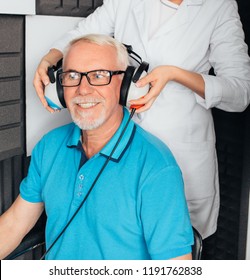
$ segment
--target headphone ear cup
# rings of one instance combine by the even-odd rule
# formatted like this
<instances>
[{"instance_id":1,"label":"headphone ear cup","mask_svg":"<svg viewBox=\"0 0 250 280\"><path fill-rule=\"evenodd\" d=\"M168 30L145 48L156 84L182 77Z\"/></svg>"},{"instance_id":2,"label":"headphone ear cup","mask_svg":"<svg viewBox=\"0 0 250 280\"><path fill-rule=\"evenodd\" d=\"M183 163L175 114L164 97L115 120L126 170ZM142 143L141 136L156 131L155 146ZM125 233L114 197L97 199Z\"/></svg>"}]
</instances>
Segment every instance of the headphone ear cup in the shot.
<instances>
[{"instance_id":1,"label":"headphone ear cup","mask_svg":"<svg viewBox=\"0 0 250 280\"><path fill-rule=\"evenodd\" d=\"M60 83L58 74L62 72L62 69L59 69L55 76L55 71L53 68L49 68L48 70L48 74L50 79L50 84L45 87L45 97L47 102L50 107L56 110L60 110L61 109L66 108L66 104L64 99L63 88Z\"/></svg>"},{"instance_id":2,"label":"headphone ear cup","mask_svg":"<svg viewBox=\"0 0 250 280\"><path fill-rule=\"evenodd\" d=\"M66 104L64 97L64 91L59 79L59 76L63 71L61 67L60 70L59 68L56 74L56 85L57 95L60 102L63 107L65 108L67 107Z\"/></svg>"},{"instance_id":3,"label":"headphone ear cup","mask_svg":"<svg viewBox=\"0 0 250 280\"><path fill-rule=\"evenodd\" d=\"M133 75L135 70L135 67L131 66L128 66L124 74L123 80L121 86L120 95L120 99L119 104L123 106L126 106L127 102L127 98L129 93L129 89L131 84Z\"/></svg>"},{"instance_id":4,"label":"headphone ear cup","mask_svg":"<svg viewBox=\"0 0 250 280\"><path fill-rule=\"evenodd\" d=\"M124 75L123 81L121 86L120 103L123 106L130 107L129 102L129 100L141 98L147 94L150 88L149 89L149 84L143 87L138 88L135 84L139 79L147 75L147 72L149 65L147 62L142 62L138 68L136 68L132 66L128 66Z\"/></svg>"}]
</instances>

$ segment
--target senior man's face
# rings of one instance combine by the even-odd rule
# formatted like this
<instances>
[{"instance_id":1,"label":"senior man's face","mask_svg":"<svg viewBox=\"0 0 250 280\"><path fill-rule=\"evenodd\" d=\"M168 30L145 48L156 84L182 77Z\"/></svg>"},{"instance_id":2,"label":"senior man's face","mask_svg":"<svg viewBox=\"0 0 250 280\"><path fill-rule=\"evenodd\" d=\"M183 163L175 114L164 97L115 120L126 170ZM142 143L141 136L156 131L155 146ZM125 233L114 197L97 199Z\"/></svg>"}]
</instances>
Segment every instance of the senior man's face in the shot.
<instances>
[{"instance_id":1,"label":"senior man's face","mask_svg":"<svg viewBox=\"0 0 250 280\"><path fill-rule=\"evenodd\" d=\"M120 88L122 79L122 75L113 75L110 84L101 86L96 86L90 85L85 75L83 76L80 85L75 87L64 87L64 95L67 106L71 114L73 120L82 130L92 130L104 125L112 125L112 120L120 117L122 108L119 104ZM101 46L91 43L83 42L79 42L71 47L65 58L63 71L69 71L86 72L94 70L102 69L114 71L118 69L116 59L116 52L114 48L110 46Z\"/></svg>"}]
</instances>

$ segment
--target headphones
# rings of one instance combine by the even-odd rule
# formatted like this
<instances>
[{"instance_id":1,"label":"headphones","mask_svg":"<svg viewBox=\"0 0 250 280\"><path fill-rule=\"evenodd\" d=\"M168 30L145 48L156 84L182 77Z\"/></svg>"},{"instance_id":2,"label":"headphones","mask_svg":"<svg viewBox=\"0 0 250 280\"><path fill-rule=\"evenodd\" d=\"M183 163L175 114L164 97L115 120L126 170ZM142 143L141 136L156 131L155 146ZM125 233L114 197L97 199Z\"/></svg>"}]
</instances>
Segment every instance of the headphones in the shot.
<instances>
[{"instance_id":1,"label":"headphones","mask_svg":"<svg viewBox=\"0 0 250 280\"><path fill-rule=\"evenodd\" d=\"M146 76L149 66L149 64L141 59L141 57L133 51L132 46L124 44L130 57L140 65L138 67L128 66L124 74L121 86L120 93L120 97L119 104L126 107L129 107L129 100L141 98L147 94L149 90L149 85L140 88L136 87L135 83L142 77ZM64 96L64 92L63 88L60 83L59 78L59 74L63 72L62 65L62 58L56 65L48 68L48 75L52 86L46 86L45 95L48 105L54 109L59 110L67 107L65 101ZM56 90L57 94L55 94L55 90L53 84L56 83Z\"/></svg>"}]
</instances>

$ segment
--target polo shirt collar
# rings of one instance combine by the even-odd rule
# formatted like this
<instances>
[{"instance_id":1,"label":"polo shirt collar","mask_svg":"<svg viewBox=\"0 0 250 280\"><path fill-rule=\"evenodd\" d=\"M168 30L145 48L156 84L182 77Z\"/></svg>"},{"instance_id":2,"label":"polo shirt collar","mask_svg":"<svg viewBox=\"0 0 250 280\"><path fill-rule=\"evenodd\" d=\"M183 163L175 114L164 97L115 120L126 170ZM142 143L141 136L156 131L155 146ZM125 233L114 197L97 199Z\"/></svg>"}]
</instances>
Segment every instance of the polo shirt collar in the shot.
<instances>
[{"instance_id":1,"label":"polo shirt collar","mask_svg":"<svg viewBox=\"0 0 250 280\"><path fill-rule=\"evenodd\" d=\"M114 161L119 161L122 156L131 142L133 138L135 126L134 122L131 120L128 125L124 134L119 144L116 149L111 158ZM103 156L109 157L121 134L130 116L128 111L124 108L123 112L124 112L123 120L122 121L120 126L114 135L110 140L104 147L100 152L100 154L105 155Z\"/></svg>"},{"instance_id":2,"label":"polo shirt collar","mask_svg":"<svg viewBox=\"0 0 250 280\"><path fill-rule=\"evenodd\" d=\"M74 127L72 131L68 141L67 143L67 147L71 148L72 147L77 147L77 146L79 142L80 140L81 142L81 130L78 126L74 124Z\"/></svg>"},{"instance_id":3,"label":"polo shirt collar","mask_svg":"<svg viewBox=\"0 0 250 280\"><path fill-rule=\"evenodd\" d=\"M111 158L111 160L115 161L119 161L129 145L133 137L134 133L135 125L133 121L131 120L128 125L124 134L119 144L116 149ZM128 110L124 108L123 111L124 114L123 119L118 129L111 139L110 140L103 148L99 153L100 154L106 157L109 157L121 134L130 116ZM77 147L78 143L81 138L81 130L76 124L67 143L67 147Z\"/></svg>"}]
</instances>

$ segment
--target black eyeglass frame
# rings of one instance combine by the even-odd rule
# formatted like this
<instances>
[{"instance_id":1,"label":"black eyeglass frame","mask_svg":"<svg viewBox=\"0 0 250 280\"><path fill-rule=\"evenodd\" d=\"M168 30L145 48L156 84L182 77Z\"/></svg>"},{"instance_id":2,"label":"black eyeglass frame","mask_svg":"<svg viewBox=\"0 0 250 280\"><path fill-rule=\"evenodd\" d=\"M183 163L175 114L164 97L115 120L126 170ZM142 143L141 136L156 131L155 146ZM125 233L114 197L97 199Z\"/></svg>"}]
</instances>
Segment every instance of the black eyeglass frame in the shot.
<instances>
[{"instance_id":1,"label":"black eyeglass frame","mask_svg":"<svg viewBox=\"0 0 250 280\"><path fill-rule=\"evenodd\" d=\"M86 76L86 78L89 84L93 86L104 86L110 84L111 80L112 80L112 76L117 75L123 74L127 71L120 70L114 71L103 69L98 69L96 70L92 70L87 72L69 71L65 71L60 73L58 77L59 79L60 85L63 87L76 87L80 85L82 80L83 76ZM90 79L88 75L90 73L96 72L99 71L105 71L109 73L109 81L107 83L103 84L96 85L96 84L91 83ZM81 75L80 79L79 80L78 84L74 85L64 85L62 84L62 80L61 76L66 73L77 73Z\"/></svg>"}]
</instances>

